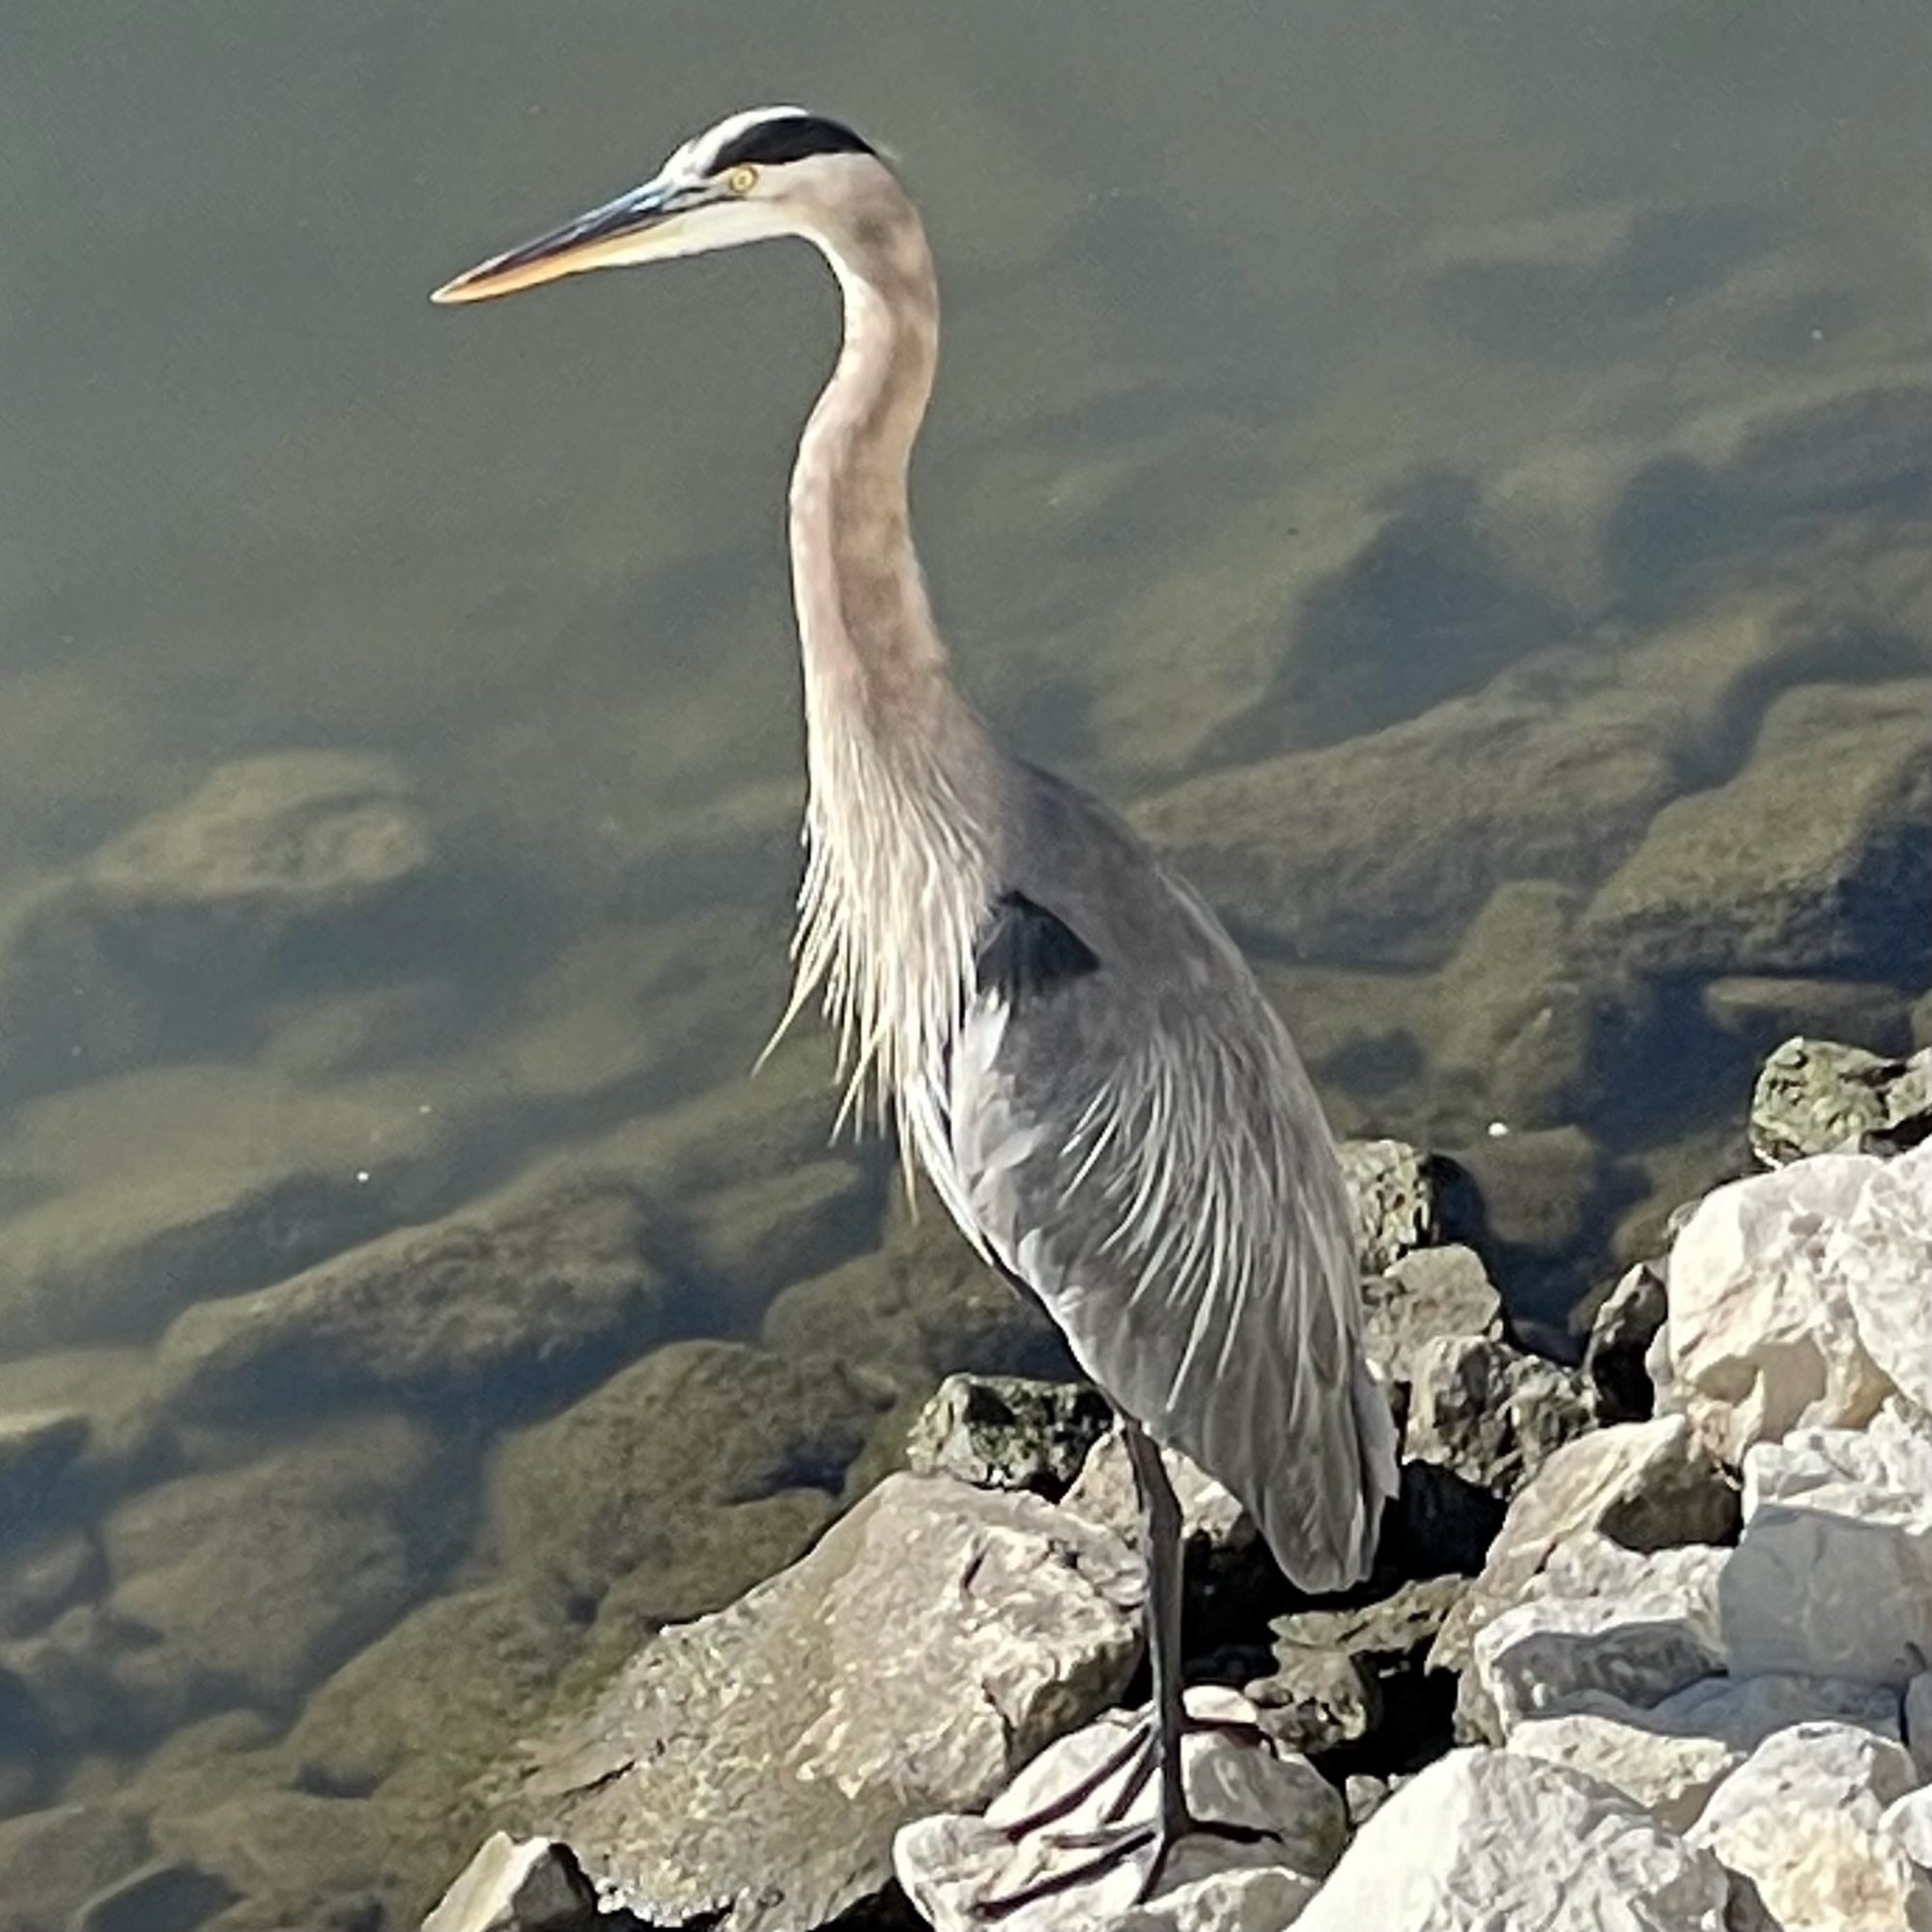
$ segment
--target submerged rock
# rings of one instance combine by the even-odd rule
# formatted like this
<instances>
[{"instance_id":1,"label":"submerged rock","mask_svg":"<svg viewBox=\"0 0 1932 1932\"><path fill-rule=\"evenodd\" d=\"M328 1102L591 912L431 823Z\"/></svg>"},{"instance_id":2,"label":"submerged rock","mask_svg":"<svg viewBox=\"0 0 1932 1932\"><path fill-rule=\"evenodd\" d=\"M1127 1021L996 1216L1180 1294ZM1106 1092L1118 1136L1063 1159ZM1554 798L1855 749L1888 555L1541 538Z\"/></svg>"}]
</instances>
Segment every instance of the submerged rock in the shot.
<instances>
[{"instance_id":1,"label":"submerged rock","mask_svg":"<svg viewBox=\"0 0 1932 1932\"><path fill-rule=\"evenodd\" d=\"M1893 1152L1932 1136L1932 1047L1905 1059L1889 1059L1838 1042L1794 1037L1776 1049L1764 1064L1750 1103L1750 1140L1753 1152L1769 1166L1827 1151Z\"/></svg>"},{"instance_id":2,"label":"submerged rock","mask_svg":"<svg viewBox=\"0 0 1932 1932\"><path fill-rule=\"evenodd\" d=\"M1703 1435L1732 1463L1759 1440L1775 1441L1795 1427L1857 1427L1869 1420L1895 1388L1922 1405L1932 1401L1932 1302L1922 1286L1932 1271L1932 1145L1888 1162L1865 1155L1820 1155L1719 1188L1700 1204L1673 1244L1669 1269L1668 1349L1674 1391Z\"/></svg>"},{"instance_id":3,"label":"submerged rock","mask_svg":"<svg viewBox=\"0 0 1932 1932\"><path fill-rule=\"evenodd\" d=\"M723 1612L667 1632L630 1662L583 1715L561 1721L539 1742L507 1803L526 1829L569 1843L607 1904L678 1925L707 1913L720 1932L805 1932L879 1892L889 1881L892 1835L914 1817L983 1804L1050 1739L1102 1708L1122 1688L1138 1648L1139 1563L1111 1533L1028 1494L981 1492L945 1479L895 1475L865 1498L804 1558Z\"/></svg>"},{"instance_id":4,"label":"submerged rock","mask_svg":"<svg viewBox=\"0 0 1932 1932\"><path fill-rule=\"evenodd\" d=\"M133 1813L114 1805L76 1803L0 1819L0 1932L46 1932L64 1925L97 1889L145 1862L151 1845L145 1824Z\"/></svg>"},{"instance_id":5,"label":"submerged rock","mask_svg":"<svg viewBox=\"0 0 1932 1932\"><path fill-rule=\"evenodd\" d=\"M1645 1932L1729 1932L1730 1882L1716 1856L1689 1845L1610 1786L1569 1770L1516 1754L1478 1748L1458 1750L1431 1765L1397 1791L1365 1824L1313 1901L1293 1922L1298 1932L1597 1932L1609 1927L1643 1927Z\"/></svg>"},{"instance_id":6,"label":"submerged rock","mask_svg":"<svg viewBox=\"0 0 1932 1932\"><path fill-rule=\"evenodd\" d=\"M906 1441L906 1463L915 1475L948 1475L980 1488L1032 1490L1052 1499L1066 1492L1092 1448L1112 1424L1114 1412L1103 1395L1088 1383L1052 1382L1022 1378L950 1375L915 1420Z\"/></svg>"},{"instance_id":7,"label":"submerged rock","mask_svg":"<svg viewBox=\"0 0 1932 1932\"><path fill-rule=\"evenodd\" d=\"M1247 1845L1201 1835L1180 1841L1153 1896L1135 1912L1146 1859L1128 1856L1085 1883L1072 1884L1029 1905L1002 1911L998 1902L1039 1882L1091 1861L1091 1854L1059 1846L1058 1836L1118 1822L1130 1827L1152 1822L1158 1798L1152 1781L1143 1786L1115 1821L1111 1813L1128 1775L1125 1765L1099 1783L1061 1820L1014 1837L1012 1828L1104 1767L1122 1751L1139 1714L1117 1712L1044 1749L980 1815L940 1814L905 1826L894 1841L894 1866L902 1888L936 1932L976 1932L991 1918L1019 1932L1082 1932L1082 1928L1145 1928L1267 1923L1250 1916L1264 1904L1292 1913L1311 1895L1341 1851L1347 1827L1340 1795L1298 1755L1279 1749L1254 1729L1215 1728L1191 1733L1182 1740L1183 1783L1197 1818L1247 1827L1263 1834ZM1232 1692L1204 1690L1189 1693L1190 1712L1222 1725L1240 1727L1254 1716Z\"/></svg>"}]
</instances>

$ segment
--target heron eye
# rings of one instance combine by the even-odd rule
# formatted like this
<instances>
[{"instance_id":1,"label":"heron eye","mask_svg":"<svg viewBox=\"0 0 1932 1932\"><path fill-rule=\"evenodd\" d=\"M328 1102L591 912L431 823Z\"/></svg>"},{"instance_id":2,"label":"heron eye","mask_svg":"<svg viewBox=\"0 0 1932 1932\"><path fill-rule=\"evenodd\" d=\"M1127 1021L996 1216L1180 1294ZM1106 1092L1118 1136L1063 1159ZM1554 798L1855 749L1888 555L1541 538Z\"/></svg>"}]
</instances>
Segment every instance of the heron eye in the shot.
<instances>
[{"instance_id":1,"label":"heron eye","mask_svg":"<svg viewBox=\"0 0 1932 1932\"><path fill-rule=\"evenodd\" d=\"M749 194L755 185L758 179L758 170L754 165L743 164L732 169L726 177L726 184L731 192L740 196Z\"/></svg>"}]
</instances>

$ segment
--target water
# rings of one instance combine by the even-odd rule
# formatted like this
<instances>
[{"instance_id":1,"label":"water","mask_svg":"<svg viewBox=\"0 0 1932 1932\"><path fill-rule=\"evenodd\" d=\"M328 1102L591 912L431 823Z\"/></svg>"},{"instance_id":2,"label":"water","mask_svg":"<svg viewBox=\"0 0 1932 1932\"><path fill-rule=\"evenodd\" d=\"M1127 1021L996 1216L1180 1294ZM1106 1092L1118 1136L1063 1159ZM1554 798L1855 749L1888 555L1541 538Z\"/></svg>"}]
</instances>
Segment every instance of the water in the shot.
<instances>
[{"instance_id":1,"label":"water","mask_svg":"<svg viewBox=\"0 0 1932 1932\"><path fill-rule=\"evenodd\" d=\"M1463 1150L1489 1197L1491 1253L1536 1333L1730 1159L1753 1056L1794 1025L1836 1025L1896 1049L1925 980L1922 842L1880 768L1907 764L1932 657L1921 526L1925 433L1923 10L1534 6L932 8L213 6L142 16L28 2L9 15L3 331L10 383L0 607L0 1411L78 1406L92 1435L37 1448L0 1504L0 1862L71 1802L102 1880L156 1848L229 1874L231 1927L378 1899L403 1923L471 1825L450 1795L553 1685L783 1561L882 1458L876 1405L954 1361L1028 1354L994 1301L943 1321L907 1281L980 1293L934 1229L904 1235L873 1154L823 1156L814 1063L741 1084L780 999L800 750L781 529L782 474L837 324L830 282L800 250L770 248L450 315L423 297L456 268L649 172L671 142L746 100L803 99L896 144L930 222L949 301L945 365L917 480L922 543L963 681L1009 741L1139 807L1237 924L1305 1041L1339 1122ZM371 792L434 856L333 906L187 907L104 884L100 850L236 759L317 750L389 759L317 782ZM495 1287L456 1268L452 1324L250 1353L207 1311L160 1344L170 1321L504 1187ZM765 1333L865 1359L871 1382L750 1390L764 1357L655 1355L668 1336L757 1334L772 1294L814 1274ZM645 1375L673 1444L525 1435L619 1372ZM1761 840L1694 833L1602 896L1666 803L1735 795ZM1856 864L1824 914L1769 861L1811 827ZM529 1518L548 1482L608 1498L548 1548ZM237 1874L240 1838L282 1844L286 1891ZM406 1256L367 1315L407 1304L427 1264ZM437 1689L418 1724L394 1686Z\"/></svg>"}]
</instances>

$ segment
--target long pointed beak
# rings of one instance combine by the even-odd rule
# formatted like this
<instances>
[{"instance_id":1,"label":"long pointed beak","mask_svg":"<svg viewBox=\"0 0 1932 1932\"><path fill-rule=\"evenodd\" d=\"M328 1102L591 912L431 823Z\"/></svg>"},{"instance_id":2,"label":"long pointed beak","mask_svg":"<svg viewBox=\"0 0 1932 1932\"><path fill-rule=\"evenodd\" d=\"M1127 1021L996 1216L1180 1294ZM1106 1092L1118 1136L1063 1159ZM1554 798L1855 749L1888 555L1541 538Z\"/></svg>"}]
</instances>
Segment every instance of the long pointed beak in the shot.
<instances>
[{"instance_id":1,"label":"long pointed beak","mask_svg":"<svg viewBox=\"0 0 1932 1932\"><path fill-rule=\"evenodd\" d=\"M644 259L649 252L640 238L657 231L668 242L681 214L708 200L703 188L659 178L532 240L487 260L434 290L430 300L444 305L488 299L598 267Z\"/></svg>"}]
</instances>

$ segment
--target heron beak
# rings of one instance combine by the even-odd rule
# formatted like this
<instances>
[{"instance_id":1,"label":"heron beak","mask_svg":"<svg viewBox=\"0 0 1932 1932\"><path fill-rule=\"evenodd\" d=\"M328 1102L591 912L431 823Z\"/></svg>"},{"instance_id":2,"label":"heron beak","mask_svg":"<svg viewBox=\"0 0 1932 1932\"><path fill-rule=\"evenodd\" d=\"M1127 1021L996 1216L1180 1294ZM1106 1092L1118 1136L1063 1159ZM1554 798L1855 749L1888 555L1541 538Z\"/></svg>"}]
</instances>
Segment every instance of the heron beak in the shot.
<instances>
[{"instance_id":1,"label":"heron beak","mask_svg":"<svg viewBox=\"0 0 1932 1932\"><path fill-rule=\"evenodd\" d=\"M647 260L654 251L646 237L662 238L668 254L680 252L677 234L683 215L710 199L704 187L659 178L532 240L487 260L433 291L431 301L440 304L466 303L496 298L595 268Z\"/></svg>"}]
</instances>

